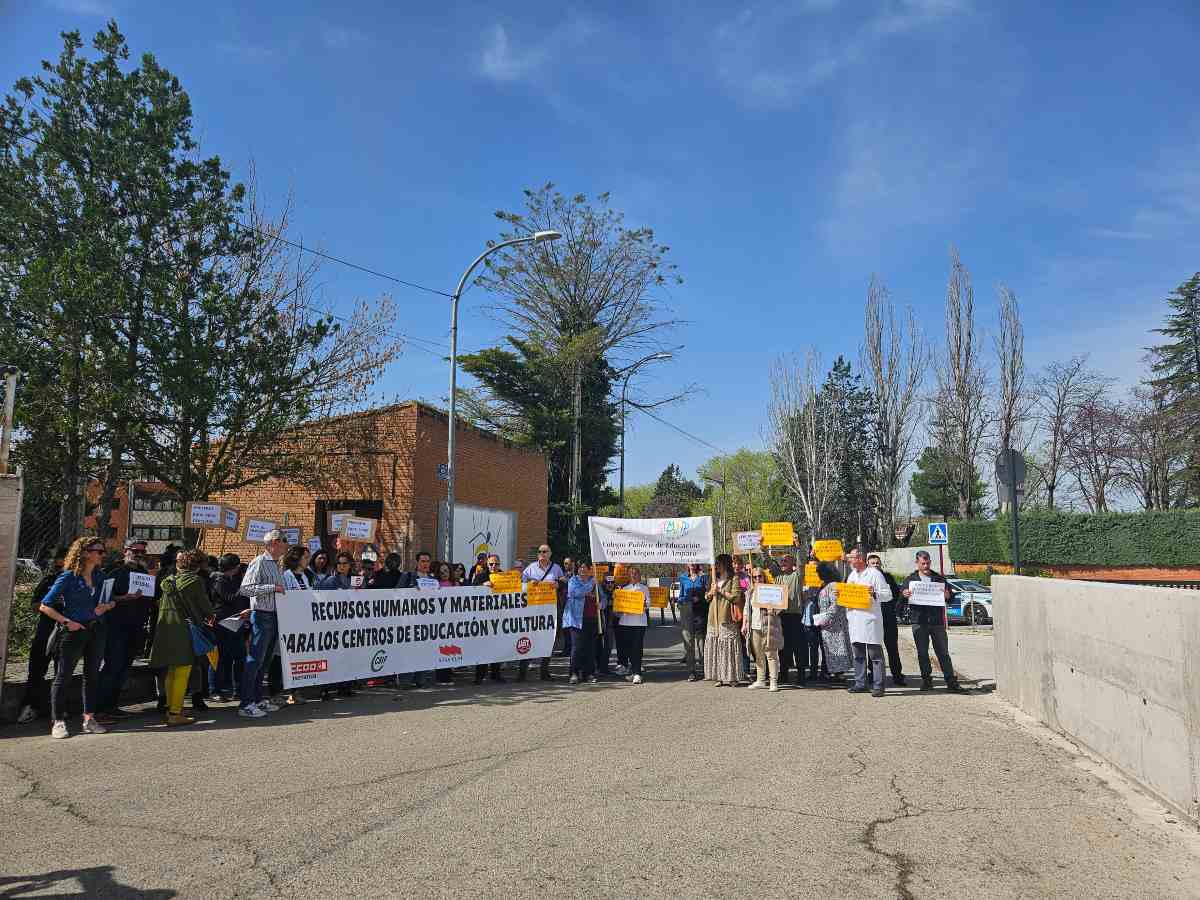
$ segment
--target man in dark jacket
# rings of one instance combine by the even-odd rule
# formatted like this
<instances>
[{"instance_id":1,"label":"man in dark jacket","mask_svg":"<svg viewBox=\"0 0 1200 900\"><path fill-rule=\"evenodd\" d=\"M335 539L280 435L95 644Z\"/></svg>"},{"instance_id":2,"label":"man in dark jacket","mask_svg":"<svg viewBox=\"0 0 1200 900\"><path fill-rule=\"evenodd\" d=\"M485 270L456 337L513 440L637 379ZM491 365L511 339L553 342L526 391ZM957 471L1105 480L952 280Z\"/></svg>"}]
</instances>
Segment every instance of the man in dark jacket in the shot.
<instances>
[{"instance_id":1,"label":"man in dark jacket","mask_svg":"<svg viewBox=\"0 0 1200 900\"><path fill-rule=\"evenodd\" d=\"M217 621L214 631L218 646L218 667L209 673L210 693L223 703L238 694L246 653L246 634L249 628L250 600L239 592L242 577L241 560L237 554L228 553L218 558L217 571L209 579L210 593ZM238 618L242 624L233 631L221 621Z\"/></svg>"},{"instance_id":2,"label":"man in dark jacket","mask_svg":"<svg viewBox=\"0 0 1200 900\"><path fill-rule=\"evenodd\" d=\"M967 693L957 681L948 648L948 640L945 621L945 601L950 593L944 577L931 569L931 559L929 554L923 550L916 553L917 569L904 582L901 592L903 596L909 599L909 610L922 678L921 691L932 690L932 669L929 657L929 643L932 641L948 690L955 693ZM943 587L942 603L938 605L928 604L913 601L914 583L940 583Z\"/></svg>"},{"instance_id":3,"label":"man in dark jacket","mask_svg":"<svg viewBox=\"0 0 1200 900\"><path fill-rule=\"evenodd\" d=\"M884 643L893 682L897 686L907 685L902 670L902 662L898 646L898 629L896 607L900 593L899 585L891 574L883 570L881 558L878 554L870 554L867 559L868 565L880 570L892 592L892 600L880 604L883 617Z\"/></svg>"},{"instance_id":4,"label":"man in dark jacket","mask_svg":"<svg viewBox=\"0 0 1200 900\"><path fill-rule=\"evenodd\" d=\"M111 599L117 605L106 617L106 635L104 657L98 683L96 710L98 720L104 724L130 715L119 707L119 699L133 661L140 650L153 599L153 594L130 589L130 574L146 574L146 569L142 562L147 549L146 539L132 538L125 542L123 560L105 573L104 578L113 580Z\"/></svg>"},{"instance_id":5,"label":"man in dark jacket","mask_svg":"<svg viewBox=\"0 0 1200 900\"><path fill-rule=\"evenodd\" d=\"M474 574L471 580L472 586L482 586L489 583L490 574L498 574L502 572L501 561L498 554L491 554L486 556L485 565L481 568L477 566L473 569ZM490 677L492 681L500 683L507 681L501 673L501 663L491 663L490 668ZM474 682L477 686L482 683L485 675L489 673L489 664L480 664L475 666L475 675Z\"/></svg>"},{"instance_id":6,"label":"man in dark jacket","mask_svg":"<svg viewBox=\"0 0 1200 900\"><path fill-rule=\"evenodd\" d=\"M48 695L45 688L45 675L51 659L46 653L47 642L56 624L54 620L38 611L43 599L60 575L67 548L57 548L52 562L30 596L30 604L38 617L35 632L29 649L27 682L23 701L17 721L22 724L26 724L45 714Z\"/></svg>"}]
</instances>

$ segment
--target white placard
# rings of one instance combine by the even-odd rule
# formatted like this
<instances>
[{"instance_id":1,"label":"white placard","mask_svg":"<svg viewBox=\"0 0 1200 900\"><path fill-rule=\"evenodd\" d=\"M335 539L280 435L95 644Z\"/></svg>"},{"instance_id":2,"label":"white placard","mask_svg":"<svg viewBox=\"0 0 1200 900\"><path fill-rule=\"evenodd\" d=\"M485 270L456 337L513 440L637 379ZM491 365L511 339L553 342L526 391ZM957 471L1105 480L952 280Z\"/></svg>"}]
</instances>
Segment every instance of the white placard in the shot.
<instances>
[{"instance_id":1,"label":"white placard","mask_svg":"<svg viewBox=\"0 0 1200 900\"><path fill-rule=\"evenodd\" d=\"M153 597L155 593L156 581L155 577L151 575L141 573L129 572L129 582L128 593L133 594L139 592L145 597Z\"/></svg>"},{"instance_id":2,"label":"white placard","mask_svg":"<svg viewBox=\"0 0 1200 900\"><path fill-rule=\"evenodd\" d=\"M340 512L333 512L329 513L329 529L330 533L337 534L341 532L343 523L345 519L354 516L354 511L342 511Z\"/></svg>"},{"instance_id":3,"label":"white placard","mask_svg":"<svg viewBox=\"0 0 1200 900\"><path fill-rule=\"evenodd\" d=\"M374 539L376 527L376 520L362 517L348 516L341 520L339 534L348 540L360 542L368 542Z\"/></svg>"},{"instance_id":4,"label":"white placard","mask_svg":"<svg viewBox=\"0 0 1200 900\"><path fill-rule=\"evenodd\" d=\"M496 594L486 585L423 591L419 589L310 591L288 592L288 602L278 605L279 644L285 687L291 688L380 677L401 673L551 656L557 621L557 608L552 604L529 607L524 592Z\"/></svg>"},{"instance_id":5,"label":"white placard","mask_svg":"<svg viewBox=\"0 0 1200 900\"><path fill-rule=\"evenodd\" d=\"M417 579L417 588L421 590L434 591L439 590L440 586L440 582L435 578L427 576L419 576Z\"/></svg>"},{"instance_id":6,"label":"white placard","mask_svg":"<svg viewBox=\"0 0 1200 900\"><path fill-rule=\"evenodd\" d=\"M787 599L784 586L780 584L756 584L753 590L752 605L763 608L782 609L787 610Z\"/></svg>"},{"instance_id":7,"label":"white placard","mask_svg":"<svg viewBox=\"0 0 1200 900\"><path fill-rule=\"evenodd\" d=\"M264 543L266 534L278 528L275 522L253 518L249 518L246 523L244 538L247 542Z\"/></svg>"},{"instance_id":8,"label":"white placard","mask_svg":"<svg viewBox=\"0 0 1200 900\"><path fill-rule=\"evenodd\" d=\"M316 554L322 550L322 539L318 535L309 539L307 543L307 547L311 554Z\"/></svg>"},{"instance_id":9,"label":"white placard","mask_svg":"<svg viewBox=\"0 0 1200 900\"><path fill-rule=\"evenodd\" d=\"M739 553L745 553L761 549L761 531L755 530L756 531L735 532L733 536L735 549Z\"/></svg>"},{"instance_id":10,"label":"white placard","mask_svg":"<svg viewBox=\"0 0 1200 900\"><path fill-rule=\"evenodd\" d=\"M364 576L360 575L354 575L350 577L351 588L362 588L364 581Z\"/></svg>"},{"instance_id":11,"label":"white placard","mask_svg":"<svg viewBox=\"0 0 1200 900\"><path fill-rule=\"evenodd\" d=\"M588 517L591 554L594 562L710 564L714 562L712 528L712 517L698 517L659 519L633 519Z\"/></svg>"},{"instance_id":12,"label":"white placard","mask_svg":"<svg viewBox=\"0 0 1200 900\"><path fill-rule=\"evenodd\" d=\"M301 528L297 527L285 527L280 529L288 545L291 546L299 544L301 539Z\"/></svg>"},{"instance_id":13,"label":"white placard","mask_svg":"<svg viewBox=\"0 0 1200 900\"><path fill-rule=\"evenodd\" d=\"M237 531L239 527L240 519L240 511L232 507L222 506L223 516L223 525L226 530Z\"/></svg>"},{"instance_id":14,"label":"white placard","mask_svg":"<svg viewBox=\"0 0 1200 900\"><path fill-rule=\"evenodd\" d=\"M909 604L914 605L945 607L945 584L934 581L927 582L918 580L909 583L908 587L910 591Z\"/></svg>"},{"instance_id":15,"label":"white placard","mask_svg":"<svg viewBox=\"0 0 1200 900\"><path fill-rule=\"evenodd\" d=\"M115 580L115 578L108 578L103 581L98 604L105 604L111 602Z\"/></svg>"},{"instance_id":16,"label":"white placard","mask_svg":"<svg viewBox=\"0 0 1200 900\"><path fill-rule=\"evenodd\" d=\"M246 622L241 617L236 615L220 620L218 624L232 632L237 633Z\"/></svg>"},{"instance_id":17,"label":"white placard","mask_svg":"<svg viewBox=\"0 0 1200 900\"><path fill-rule=\"evenodd\" d=\"M222 523L222 506L218 503L201 503L193 502L186 505L186 524L190 527L207 527L211 526L220 527Z\"/></svg>"}]
</instances>

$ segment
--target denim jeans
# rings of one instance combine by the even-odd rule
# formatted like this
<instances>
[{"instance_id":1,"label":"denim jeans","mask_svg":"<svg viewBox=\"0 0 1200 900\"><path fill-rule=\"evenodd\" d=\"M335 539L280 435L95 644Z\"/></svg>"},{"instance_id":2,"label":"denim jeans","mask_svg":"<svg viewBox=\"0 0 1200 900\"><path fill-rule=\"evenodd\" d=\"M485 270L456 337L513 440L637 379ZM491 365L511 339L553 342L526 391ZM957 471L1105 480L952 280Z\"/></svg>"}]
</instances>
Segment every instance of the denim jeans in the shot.
<instances>
[{"instance_id":1,"label":"denim jeans","mask_svg":"<svg viewBox=\"0 0 1200 900\"><path fill-rule=\"evenodd\" d=\"M595 652L595 642L598 636L597 632L598 627L595 619L584 620L583 628L568 628L564 631L570 636L571 646L570 666L571 674L581 678L588 678L595 674L596 665Z\"/></svg>"},{"instance_id":2,"label":"denim jeans","mask_svg":"<svg viewBox=\"0 0 1200 900\"><path fill-rule=\"evenodd\" d=\"M65 633L58 649L56 672L51 691L51 715L53 721L65 721L67 714L66 692L80 657L84 662L82 682L83 692L83 712L88 715L95 711L96 696L100 663L103 657L106 637L103 623L94 621L83 630Z\"/></svg>"},{"instance_id":3,"label":"denim jeans","mask_svg":"<svg viewBox=\"0 0 1200 900\"><path fill-rule=\"evenodd\" d=\"M246 628L233 632L223 626L219 626L214 629L217 637L218 651L218 664L215 670L211 670L209 674L210 692L214 694L227 694L240 693L240 685L245 665L246 653Z\"/></svg>"},{"instance_id":4,"label":"denim jeans","mask_svg":"<svg viewBox=\"0 0 1200 900\"><path fill-rule=\"evenodd\" d=\"M242 707L264 700L263 679L277 640L277 617L274 611L255 610L251 614L251 638L249 651L246 657L241 684L240 703Z\"/></svg>"},{"instance_id":5,"label":"denim jeans","mask_svg":"<svg viewBox=\"0 0 1200 900\"><path fill-rule=\"evenodd\" d=\"M98 711L110 711L119 705L119 699L131 666L136 642L141 639L142 631L141 627L118 623L108 625L102 667L99 677L96 703Z\"/></svg>"},{"instance_id":6,"label":"denim jeans","mask_svg":"<svg viewBox=\"0 0 1200 900\"><path fill-rule=\"evenodd\" d=\"M55 627L55 620L43 614L39 614L34 636L31 642L28 661L27 680L23 704L30 706L43 715L47 712L43 702L43 684L51 659L46 653L46 644Z\"/></svg>"}]
</instances>

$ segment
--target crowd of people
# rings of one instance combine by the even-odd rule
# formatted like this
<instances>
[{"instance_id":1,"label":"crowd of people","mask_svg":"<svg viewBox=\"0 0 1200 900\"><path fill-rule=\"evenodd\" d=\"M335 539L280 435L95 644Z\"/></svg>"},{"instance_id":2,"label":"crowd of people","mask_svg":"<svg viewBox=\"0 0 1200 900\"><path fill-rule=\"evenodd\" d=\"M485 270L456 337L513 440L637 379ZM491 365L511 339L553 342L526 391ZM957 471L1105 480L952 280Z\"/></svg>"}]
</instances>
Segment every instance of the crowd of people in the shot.
<instances>
[{"instance_id":1,"label":"crowd of people","mask_svg":"<svg viewBox=\"0 0 1200 900\"><path fill-rule=\"evenodd\" d=\"M134 660L144 653L156 678L157 710L167 726L187 726L196 720L183 709L188 696L192 713L235 701L238 717L259 720L292 705L356 694L357 682L284 692L276 610L288 592L481 586L506 569L498 554L479 554L471 568L418 552L415 570L405 571L400 553L386 553L381 564L375 548L338 542L332 552L288 544L279 530L266 534L263 553L246 562L230 552L219 557L169 546L159 559L147 555L147 542L134 538L125 543L123 556L105 565L106 547L99 537L82 537L61 553L33 593L31 601L40 614L30 650L28 682L18 721L29 722L49 713L53 738L69 737L67 688L82 660L82 731L97 734L130 715L119 703ZM906 684L897 642L896 606L910 596L913 581L946 583L923 551L917 553L917 568L901 585L882 568L879 557L856 546L846 556L847 572L811 557L820 586L807 581L793 554L764 559L761 568L723 553L712 566L689 566L679 576L673 612L679 625L688 680L778 692L794 669L794 685L846 682L850 692L885 695L885 654L894 685ZM524 582L553 582L558 594L558 630L553 651L569 658L568 678L571 685L615 678L642 685L651 593L638 565L622 566L620 585L584 560L553 561L551 547L542 544L534 562L513 561ZM932 688L931 642L949 690L961 693L948 650L944 610L935 606L911 607L923 691ZM755 605L753 584L765 581L785 586L786 609ZM838 604L838 583L864 585L871 602L867 609ZM474 667L474 684L506 681L500 662ZM613 592L618 588L643 595L640 613L625 598L618 613ZM422 687L426 671L394 676L397 687ZM455 669L434 670L434 682L453 687ZM43 708L44 680L51 661L55 666L47 710ZM135 573L155 576L153 595L144 594ZM553 680L549 657L538 660L541 680ZM526 681L532 660L517 663L516 681Z\"/></svg>"}]
</instances>

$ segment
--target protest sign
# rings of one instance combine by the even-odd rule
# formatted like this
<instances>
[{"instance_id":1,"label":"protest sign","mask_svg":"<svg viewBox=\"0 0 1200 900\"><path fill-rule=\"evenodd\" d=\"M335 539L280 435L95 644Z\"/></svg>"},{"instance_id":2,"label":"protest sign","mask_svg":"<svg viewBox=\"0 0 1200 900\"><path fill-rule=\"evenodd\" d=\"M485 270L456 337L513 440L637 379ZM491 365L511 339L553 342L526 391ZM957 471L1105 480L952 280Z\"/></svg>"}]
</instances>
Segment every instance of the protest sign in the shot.
<instances>
[{"instance_id":1,"label":"protest sign","mask_svg":"<svg viewBox=\"0 0 1200 900\"><path fill-rule=\"evenodd\" d=\"M814 554L819 561L836 561L841 560L844 556L844 550L841 541L837 539L827 539L815 541L812 548Z\"/></svg>"},{"instance_id":2,"label":"protest sign","mask_svg":"<svg viewBox=\"0 0 1200 900\"><path fill-rule=\"evenodd\" d=\"M134 572L130 572L128 593L132 594L140 592L143 597L153 597L155 593L156 579L152 575Z\"/></svg>"},{"instance_id":3,"label":"protest sign","mask_svg":"<svg viewBox=\"0 0 1200 900\"><path fill-rule=\"evenodd\" d=\"M277 524L271 521L253 518L247 518L243 538L245 541L255 543L264 543L266 534L278 528Z\"/></svg>"},{"instance_id":4,"label":"protest sign","mask_svg":"<svg viewBox=\"0 0 1200 900\"><path fill-rule=\"evenodd\" d=\"M352 575L350 578L351 588L362 588L364 583L364 576L360 575Z\"/></svg>"},{"instance_id":5,"label":"protest sign","mask_svg":"<svg viewBox=\"0 0 1200 900\"><path fill-rule=\"evenodd\" d=\"M529 605L557 604L557 584L552 581L542 581L538 582L529 582L527 586L527 597ZM519 581L516 589L519 589Z\"/></svg>"},{"instance_id":6,"label":"protest sign","mask_svg":"<svg viewBox=\"0 0 1200 900\"><path fill-rule=\"evenodd\" d=\"M222 527L223 521L221 503L208 503L188 502L185 506L184 524L188 527L206 528L211 527Z\"/></svg>"},{"instance_id":7,"label":"protest sign","mask_svg":"<svg viewBox=\"0 0 1200 900\"><path fill-rule=\"evenodd\" d=\"M523 592L493 594L488 586L423 589L311 591L289 592L287 602L278 605L279 647L286 689L383 677L400 673L551 656L557 621L557 607L548 605L530 608Z\"/></svg>"},{"instance_id":8,"label":"protest sign","mask_svg":"<svg viewBox=\"0 0 1200 900\"><path fill-rule=\"evenodd\" d=\"M667 607L669 603L669 588L665 587L649 586L650 598L650 607L657 608L663 609Z\"/></svg>"},{"instance_id":9,"label":"protest sign","mask_svg":"<svg viewBox=\"0 0 1200 900\"><path fill-rule=\"evenodd\" d=\"M592 560L599 562L711 564L714 560L711 516L661 519L635 519L588 517Z\"/></svg>"},{"instance_id":10,"label":"protest sign","mask_svg":"<svg viewBox=\"0 0 1200 900\"><path fill-rule=\"evenodd\" d=\"M837 604L849 609L870 609L872 604L868 585L836 582Z\"/></svg>"},{"instance_id":11,"label":"protest sign","mask_svg":"<svg viewBox=\"0 0 1200 900\"><path fill-rule=\"evenodd\" d=\"M795 540L792 522L767 522L761 524L761 542L763 546L774 547L794 547Z\"/></svg>"},{"instance_id":12,"label":"protest sign","mask_svg":"<svg viewBox=\"0 0 1200 900\"><path fill-rule=\"evenodd\" d=\"M639 615L645 612L645 597L640 590L618 589L613 592L613 609L616 614L623 614Z\"/></svg>"},{"instance_id":13,"label":"protest sign","mask_svg":"<svg viewBox=\"0 0 1200 900\"><path fill-rule=\"evenodd\" d=\"M358 517L351 515L341 519L338 534L345 539L356 542L371 542L375 540L378 523L377 519Z\"/></svg>"},{"instance_id":14,"label":"protest sign","mask_svg":"<svg viewBox=\"0 0 1200 900\"><path fill-rule=\"evenodd\" d=\"M490 574L489 579L491 590L496 593L520 592L521 588L522 577L520 572L512 571L508 572Z\"/></svg>"},{"instance_id":15,"label":"protest sign","mask_svg":"<svg viewBox=\"0 0 1200 900\"><path fill-rule=\"evenodd\" d=\"M435 591L440 588L440 584L438 580L430 576L418 576L416 587L422 590L431 590Z\"/></svg>"},{"instance_id":16,"label":"protest sign","mask_svg":"<svg viewBox=\"0 0 1200 900\"><path fill-rule=\"evenodd\" d=\"M100 596L98 602L100 604L106 604L112 602L112 596L115 582L115 578L108 578L103 581Z\"/></svg>"},{"instance_id":17,"label":"protest sign","mask_svg":"<svg viewBox=\"0 0 1200 900\"><path fill-rule=\"evenodd\" d=\"M322 540L318 535L309 539L307 543L307 547L311 554L316 554L322 550Z\"/></svg>"},{"instance_id":18,"label":"protest sign","mask_svg":"<svg viewBox=\"0 0 1200 900\"><path fill-rule=\"evenodd\" d=\"M241 512L235 508L222 505L222 514L223 526L226 530L238 532L241 518Z\"/></svg>"},{"instance_id":19,"label":"protest sign","mask_svg":"<svg viewBox=\"0 0 1200 900\"><path fill-rule=\"evenodd\" d=\"M746 531L733 533L735 552L739 554L760 550L762 543L762 531Z\"/></svg>"},{"instance_id":20,"label":"protest sign","mask_svg":"<svg viewBox=\"0 0 1200 900\"><path fill-rule=\"evenodd\" d=\"M786 610L788 603L788 593L785 585L767 584L758 584L753 587L752 605L756 607Z\"/></svg>"},{"instance_id":21,"label":"protest sign","mask_svg":"<svg viewBox=\"0 0 1200 900\"><path fill-rule=\"evenodd\" d=\"M943 583L931 581L918 581L909 582L908 587L910 591L909 604L913 605L945 607L945 587Z\"/></svg>"},{"instance_id":22,"label":"protest sign","mask_svg":"<svg viewBox=\"0 0 1200 900\"><path fill-rule=\"evenodd\" d=\"M286 542L289 546L298 545L301 541L301 527L285 527L280 529Z\"/></svg>"},{"instance_id":23,"label":"protest sign","mask_svg":"<svg viewBox=\"0 0 1200 900\"><path fill-rule=\"evenodd\" d=\"M354 510L327 511L327 533L334 534L340 534L343 522L346 518L356 515Z\"/></svg>"},{"instance_id":24,"label":"protest sign","mask_svg":"<svg viewBox=\"0 0 1200 900\"><path fill-rule=\"evenodd\" d=\"M607 575L610 567L606 564L595 564L593 567L593 572L596 577L601 577Z\"/></svg>"},{"instance_id":25,"label":"protest sign","mask_svg":"<svg viewBox=\"0 0 1200 900\"><path fill-rule=\"evenodd\" d=\"M805 565L804 574L804 586L807 588L818 588L822 587L822 583L817 571L817 563L810 562Z\"/></svg>"},{"instance_id":26,"label":"protest sign","mask_svg":"<svg viewBox=\"0 0 1200 900\"><path fill-rule=\"evenodd\" d=\"M613 573L613 579L615 584L620 585L628 584L629 579L627 566L621 563L617 563L614 568Z\"/></svg>"}]
</instances>

